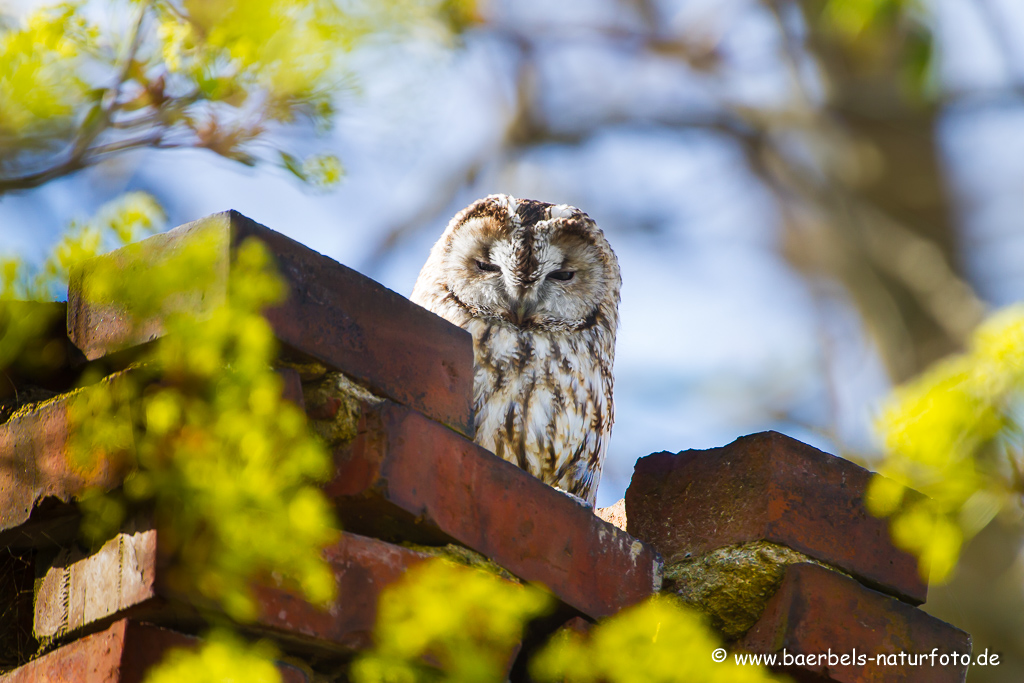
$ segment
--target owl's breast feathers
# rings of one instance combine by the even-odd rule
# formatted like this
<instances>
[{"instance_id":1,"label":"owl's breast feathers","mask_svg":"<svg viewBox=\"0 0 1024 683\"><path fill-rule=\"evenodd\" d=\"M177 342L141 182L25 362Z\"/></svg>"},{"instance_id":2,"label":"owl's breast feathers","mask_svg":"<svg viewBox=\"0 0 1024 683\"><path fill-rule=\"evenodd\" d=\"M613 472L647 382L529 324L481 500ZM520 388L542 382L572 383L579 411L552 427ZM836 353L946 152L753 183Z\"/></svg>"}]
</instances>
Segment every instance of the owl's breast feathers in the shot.
<instances>
[{"instance_id":1,"label":"owl's breast feathers","mask_svg":"<svg viewBox=\"0 0 1024 683\"><path fill-rule=\"evenodd\" d=\"M521 329L503 322L472 318L466 327L473 334L476 365L474 383L477 443L549 483L594 503L614 417L612 359L608 350L614 347L614 332L600 325L593 325L585 330L545 331Z\"/></svg>"}]
</instances>

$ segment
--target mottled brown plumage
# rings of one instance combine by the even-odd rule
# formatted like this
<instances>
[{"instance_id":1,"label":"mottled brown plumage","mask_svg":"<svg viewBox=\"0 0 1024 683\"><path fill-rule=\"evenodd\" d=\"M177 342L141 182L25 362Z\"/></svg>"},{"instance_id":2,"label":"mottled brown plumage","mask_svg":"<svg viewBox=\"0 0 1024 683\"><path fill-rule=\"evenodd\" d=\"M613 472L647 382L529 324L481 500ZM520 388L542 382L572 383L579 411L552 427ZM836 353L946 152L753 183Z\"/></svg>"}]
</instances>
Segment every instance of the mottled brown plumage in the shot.
<instances>
[{"instance_id":1,"label":"mottled brown plumage","mask_svg":"<svg viewBox=\"0 0 1024 683\"><path fill-rule=\"evenodd\" d=\"M584 212L570 206L492 195L469 206L454 217L434 247L415 284L412 300L471 332L474 340L475 362L476 442L552 485L594 503L614 416L612 370L621 278L617 261L601 230Z\"/></svg>"}]
</instances>

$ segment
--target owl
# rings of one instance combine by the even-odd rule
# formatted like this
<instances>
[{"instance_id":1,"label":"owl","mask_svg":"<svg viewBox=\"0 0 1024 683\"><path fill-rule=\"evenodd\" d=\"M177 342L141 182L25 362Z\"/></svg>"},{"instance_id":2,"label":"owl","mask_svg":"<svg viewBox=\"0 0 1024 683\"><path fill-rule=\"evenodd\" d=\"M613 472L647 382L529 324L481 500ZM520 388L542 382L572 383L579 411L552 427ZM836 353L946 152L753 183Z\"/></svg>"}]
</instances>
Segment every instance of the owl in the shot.
<instances>
[{"instance_id":1,"label":"owl","mask_svg":"<svg viewBox=\"0 0 1024 683\"><path fill-rule=\"evenodd\" d=\"M411 300L470 332L474 343L474 403L477 443L549 484L594 504L614 417L612 374L621 280L617 259L600 229L590 217L575 207L519 199L506 195L491 195L468 206L455 216L432 249L414 287Z\"/></svg>"}]
</instances>

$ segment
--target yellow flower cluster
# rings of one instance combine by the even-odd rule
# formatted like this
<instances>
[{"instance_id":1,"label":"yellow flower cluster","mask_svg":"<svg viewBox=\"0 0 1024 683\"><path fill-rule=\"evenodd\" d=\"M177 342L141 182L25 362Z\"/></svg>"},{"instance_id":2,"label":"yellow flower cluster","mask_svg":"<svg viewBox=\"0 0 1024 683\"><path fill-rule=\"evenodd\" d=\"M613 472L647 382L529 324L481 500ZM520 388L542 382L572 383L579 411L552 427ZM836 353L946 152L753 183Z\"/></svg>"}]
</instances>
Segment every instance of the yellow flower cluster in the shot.
<instances>
[{"instance_id":1,"label":"yellow flower cluster","mask_svg":"<svg viewBox=\"0 0 1024 683\"><path fill-rule=\"evenodd\" d=\"M68 3L39 10L29 15L20 27L0 32L0 152L16 140L44 135L58 135L73 124L73 116L86 101L88 87L78 72L84 55L89 52L97 36L96 28L79 15L75 4Z\"/></svg>"},{"instance_id":2,"label":"yellow flower cluster","mask_svg":"<svg viewBox=\"0 0 1024 683\"><path fill-rule=\"evenodd\" d=\"M994 315L977 330L967 353L942 361L916 380L896 390L876 421L887 454L878 471L885 476L873 479L867 498L870 511L879 516L891 516L894 539L900 546L919 555L922 575L937 582L948 578L958 559L962 543L983 528L1003 507L1018 505L1022 494L1020 474L1024 465L1020 445L1012 436L1020 433L1020 411L1024 394L1024 306L1013 306ZM925 494L926 498L906 496L907 486Z\"/></svg>"},{"instance_id":3,"label":"yellow flower cluster","mask_svg":"<svg viewBox=\"0 0 1024 683\"><path fill-rule=\"evenodd\" d=\"M550 609L552 602L550 595L538 588L514 584L478 570L453 564L445 560L431 560L409 570L402 581L390 587L381 598L374 649L360 656L352 665L351 676L354 683L397 683L438 680L442 671L446 681L465 683L485 683L501 681L526 622Z\"/></svg>"},{"instance_id":4,"label":"yellow flower cluster","mask_svg":"<svg viewBox=\"0 0 1024 683\"><path fill-rule=\"evenodd\" d=\"M539 681L579 683L682 683L693 681L712 683L767 683L778 680L759 666L740 666L730 659L720 663L712 660L712 652L722 645L699 615L667 596L656 596L641 604L625 610L595 626L586 639L573 631L565 631L556 636L532 662L532 675Z\"/></svg>"},{"instance_id":5,"label":"yellow flower cluster","mask_svg":"<svg viewBox=\"0 0 1024 683\"><path fill-rule=\"evenodd\" d=\"M181 300L209 300L227 275L216 268L226 244L197 235L195 240L145 272L143 287L137 279L127 277L120 261L91 262L84 295L97 303L118 300L141 322L164 319L164 336L145 354L131 374L109 383L121 392L83 392L90 398L76 404L76 449L88 467L89 458L100 452L107 458L133 458L134 473L126 480L120 500L109 495L86 501L86 527L101 535L121 521L116 511L152 504L164 547L177 555L173 577L181 589L222 605L232 617L244 621L257 616L249 585L254 580L275 580L300 591L312 602L323 604L334 598L334 578L318 551L338 536L330 505L315 483L330 475L330 456L306 428L303 411L281 398L283 382L272 366L278 348L272 330L260 311L281 299L285 290L262 243L251 240L237 247L227 284L227 298L201 317L181 313ZM131 424L130 439L111 437Z\"/></svg>"},{"instance_id":6,"label":"yellow flower cluster","mask_svg":"<svg viewBox=\"0 0 1024 683\"><path fill-rule=\"evenodd\" d=\"M250 645L228 630L216 630L208 635L202 647L195 650L172 650L161 664L147 673L146 683L180 683L185 680L191 683L280 683L281 677L273 662L277 651L265 640Z\"/></svg>"}]
</instances>

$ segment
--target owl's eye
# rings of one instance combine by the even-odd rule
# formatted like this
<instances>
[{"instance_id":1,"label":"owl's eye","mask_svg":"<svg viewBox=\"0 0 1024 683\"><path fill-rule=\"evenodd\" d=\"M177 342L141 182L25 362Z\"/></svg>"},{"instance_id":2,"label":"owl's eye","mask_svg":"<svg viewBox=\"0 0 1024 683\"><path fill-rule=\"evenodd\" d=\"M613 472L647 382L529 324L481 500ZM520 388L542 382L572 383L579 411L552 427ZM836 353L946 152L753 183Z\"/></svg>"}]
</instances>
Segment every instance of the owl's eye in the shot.
<instances>
[{"instance_id":1,"label":"owl's eye","mask_svg":"<svg viewBox=\"0 0 1024 683\"><path fill-rule=\"evenodd\" d=\"M559 271L554 271L548 274L547 278L565 282L573 279L575 272L570 270L557 270Z\"/></svg>"},{"instance_id":2,"label":"owl's eye","mask_svg":"<svg viewBox=\"0 0 1024 683\"><path fill-rule=\"evenodd\" d=\"M476 263L477 267L482 271L487 272L500 272L500 266L485 261L477 260Z\"/></svg>"}]
</instances>

